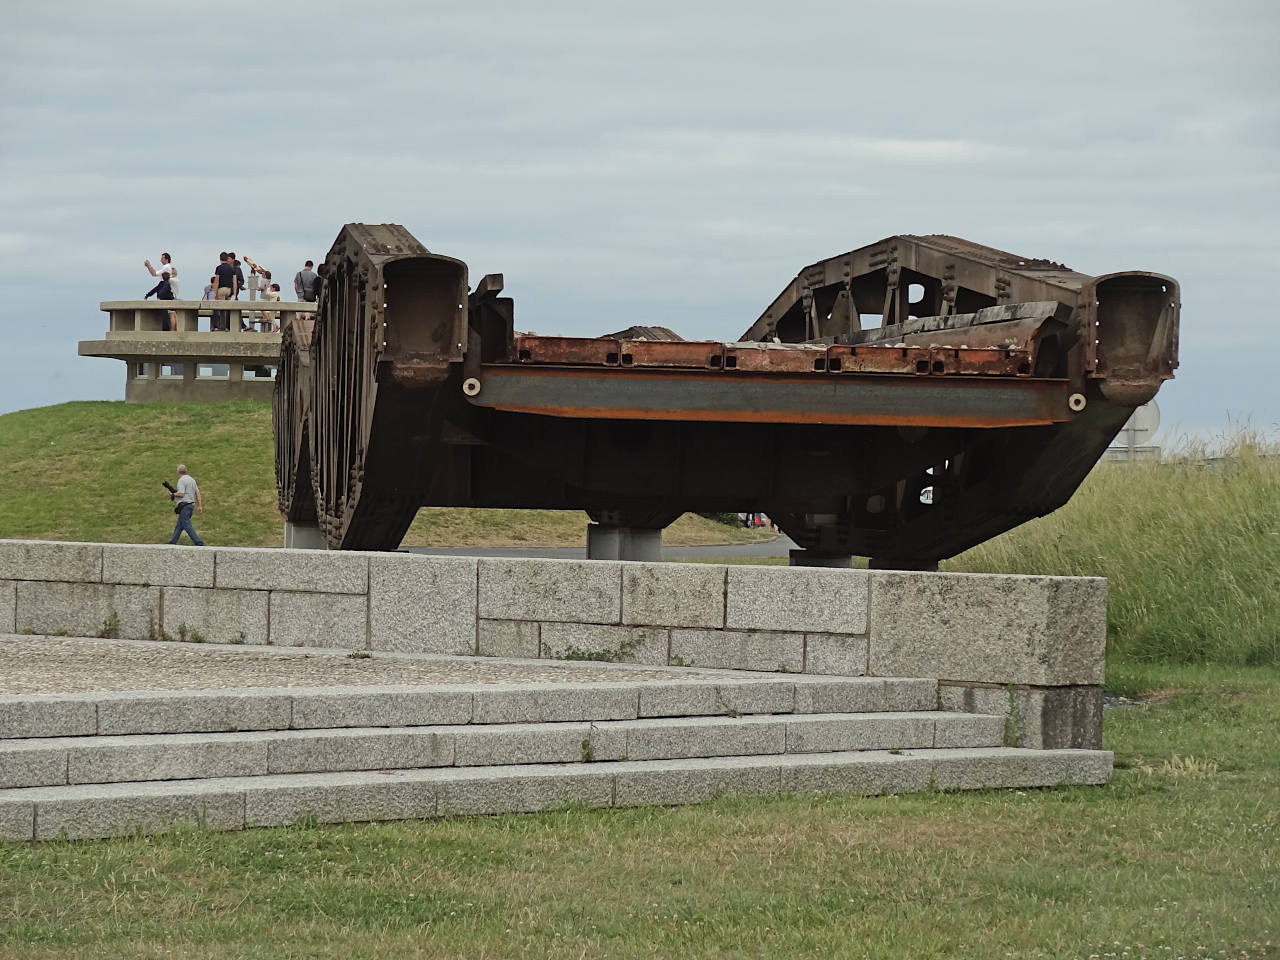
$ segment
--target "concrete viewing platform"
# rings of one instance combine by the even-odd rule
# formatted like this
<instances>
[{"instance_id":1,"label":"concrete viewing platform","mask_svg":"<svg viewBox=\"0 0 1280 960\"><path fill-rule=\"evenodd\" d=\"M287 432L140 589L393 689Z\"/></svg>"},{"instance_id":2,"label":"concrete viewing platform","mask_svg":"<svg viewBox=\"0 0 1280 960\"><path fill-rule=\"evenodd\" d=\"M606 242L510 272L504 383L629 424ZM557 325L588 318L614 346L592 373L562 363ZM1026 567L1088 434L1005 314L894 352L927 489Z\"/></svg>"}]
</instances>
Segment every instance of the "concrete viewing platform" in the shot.
<instances>
[{"instance_id":1,"label":"concrete viewing platform","mask_svg":"<svg viewBox=\"0 0 1280 960\"><path fill-rule=\"evenodd\" d=\"M102 339L79 341L78 355L118 359L127 363L125 401L210 401L236 399L270 400L279 359L281 334L271 331L271 314L283 326L295 316L315 313L316 303L289 301L168 301L103 301L99 307L109 315L108 329ZM211 330L212 314L228 313L230 330ZM166 330L170 312L176 320L176 330ZM242 333L242 322L256 328Z\"/></svg>"}]
</instances>

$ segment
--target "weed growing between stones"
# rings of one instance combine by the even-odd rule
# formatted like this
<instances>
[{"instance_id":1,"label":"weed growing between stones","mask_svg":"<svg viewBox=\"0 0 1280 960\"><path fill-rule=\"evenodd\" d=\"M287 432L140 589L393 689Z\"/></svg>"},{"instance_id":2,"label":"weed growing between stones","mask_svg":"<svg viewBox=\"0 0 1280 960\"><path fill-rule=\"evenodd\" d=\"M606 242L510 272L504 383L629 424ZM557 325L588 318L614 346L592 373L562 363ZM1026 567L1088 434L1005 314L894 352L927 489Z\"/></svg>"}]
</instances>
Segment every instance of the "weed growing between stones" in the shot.
<instances>
[{"instance_id":1,"label":"weed growing between stones","mask_svg":"<svg viewBox=\"0 0 1280 960\"><path fill-rule=\"evenodd\" d=\"M1005 687L1008 699L1008 708L1005 719L1004 742L1006 746L1015 747L1022 744L1025 731L1024 719L1019 699L1018 692L1013 685L1009 684Z\"/></svg>"},{"instance_id":2,"label":"weed growing between stones","mask_svg":"<svg viewBox=\"0 0 1280 960\"><path fill-rule=\"evenodd\" d=\"M113 608L104 620L99 635L100 638L109 639L118 639L120 635L120 621L118 613Z\"/></svg>"},{"instance_id":3,"label":"weed growing between stones","mask_svg":"<svg viewBox=\"0 0 1280 960\"><path fill-rule=\"evenodd\" d=\"M632 659L641 642L641 636L632 636L623 641L616 648L605 648L597 650L586 650L573 645L569 645L554 659L577 661L613 662L627 662Z\"/></svg>"}]
</instances>

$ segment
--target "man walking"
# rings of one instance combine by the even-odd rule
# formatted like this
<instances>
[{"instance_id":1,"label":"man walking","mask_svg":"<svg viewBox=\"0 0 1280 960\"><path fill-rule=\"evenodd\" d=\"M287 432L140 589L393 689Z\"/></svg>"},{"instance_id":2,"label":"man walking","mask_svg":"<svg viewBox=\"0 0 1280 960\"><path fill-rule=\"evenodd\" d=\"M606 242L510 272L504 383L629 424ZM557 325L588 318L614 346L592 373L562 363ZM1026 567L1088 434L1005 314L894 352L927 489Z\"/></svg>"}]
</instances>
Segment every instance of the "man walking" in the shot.
<instances>
[{"instance_id":1,"label":"man walking","mask_svg":"<svg viewBox=\"0 0 1280 960\"><path fill-rule=\"evenodd\" d=\"M193 509L198 513L203 514L202 498L196 481L188 473L185 465L180 464L177 468L178 481L176 489L171 489L169 494L172 501L176 501L175 512L178 518L169 544L177 544L183 531L187 533L194 545L205 546L190 522Z\"/></svg>"}]
</instances>

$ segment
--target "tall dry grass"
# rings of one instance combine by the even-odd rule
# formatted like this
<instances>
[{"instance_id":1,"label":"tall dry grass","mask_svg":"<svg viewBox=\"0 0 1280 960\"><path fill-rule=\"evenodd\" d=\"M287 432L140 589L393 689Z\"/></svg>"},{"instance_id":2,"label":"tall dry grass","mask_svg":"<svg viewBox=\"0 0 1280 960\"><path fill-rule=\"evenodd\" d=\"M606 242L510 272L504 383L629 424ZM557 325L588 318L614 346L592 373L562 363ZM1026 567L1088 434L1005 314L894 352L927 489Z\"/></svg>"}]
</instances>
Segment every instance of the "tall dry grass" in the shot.
<instances>
[{"instance_id":1,"label":"tall dry grass","mask_svg":"<svg viewBox=\"0 0 1280 960\"><path fill-rule=\"evenodd\" d=\"M1100 463L1066 507L964 553L943 566L948 570L1106 576L1110 581L1108 653L1115 658L1143 662L1205 663L1248 665L1280 663L1280 438L1245 428L1217 441L1182 441L1160 462Z\"/></svg>"}]
</instances>

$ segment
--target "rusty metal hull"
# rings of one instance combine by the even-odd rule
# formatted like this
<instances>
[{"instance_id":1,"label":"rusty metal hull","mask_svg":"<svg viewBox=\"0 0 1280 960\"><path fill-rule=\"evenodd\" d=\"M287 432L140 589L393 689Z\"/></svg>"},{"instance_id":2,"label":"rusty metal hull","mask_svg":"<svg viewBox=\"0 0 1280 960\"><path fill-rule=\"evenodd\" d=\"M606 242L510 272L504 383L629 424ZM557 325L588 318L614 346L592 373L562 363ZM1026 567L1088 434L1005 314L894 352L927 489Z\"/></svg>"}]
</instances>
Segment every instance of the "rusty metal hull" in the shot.
<instances>
[{"instance_id":1,"label":"rusty metal hull","mask_svg":"<svg viewBox=\"0 0 1280 960\"><path fill-rule=\"evenodd\" d=\"M897 237L806 267L737 341L693 342L624 334L593 339L518 335L500 275L487 275L468 295L465 264L430 253L399 227L348 225L325 263L323 291L312 337L287 334L277 389L277 467L282 513L293 520L314 513L331 548L395 548L419 505L582 509L618 525L659 526L686 511L765 511L802 546L820 555L867 555L878 565L927 566L1065 503L1136 406L1151 397L1176 366L1178 288L1173 279L1149 272L1090 276L949 237Z\"/></svg>"}]
</instances>

